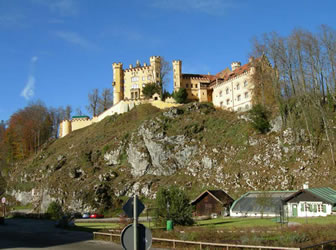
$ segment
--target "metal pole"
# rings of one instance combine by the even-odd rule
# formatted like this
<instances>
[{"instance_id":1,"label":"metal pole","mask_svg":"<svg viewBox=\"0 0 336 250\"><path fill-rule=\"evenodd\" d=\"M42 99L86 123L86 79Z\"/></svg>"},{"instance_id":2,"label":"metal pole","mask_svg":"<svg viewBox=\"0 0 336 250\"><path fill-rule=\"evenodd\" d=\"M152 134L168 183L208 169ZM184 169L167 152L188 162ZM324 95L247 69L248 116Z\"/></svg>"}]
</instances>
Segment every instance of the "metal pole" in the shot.
<instances>
[{"instance_id":1,"label":"metal pole","mask_svg":"<svg viewBox=\"0 0 336 250\"><path fill-rule=\"evenodd\" d=\"M137 250L138 243L137 226L137 218L138 220L137 215L137 196L135 193L134 197L133 206L133 215L134 223L133 221L134 233L134 250Z\"/></svg>"}]
</instances>

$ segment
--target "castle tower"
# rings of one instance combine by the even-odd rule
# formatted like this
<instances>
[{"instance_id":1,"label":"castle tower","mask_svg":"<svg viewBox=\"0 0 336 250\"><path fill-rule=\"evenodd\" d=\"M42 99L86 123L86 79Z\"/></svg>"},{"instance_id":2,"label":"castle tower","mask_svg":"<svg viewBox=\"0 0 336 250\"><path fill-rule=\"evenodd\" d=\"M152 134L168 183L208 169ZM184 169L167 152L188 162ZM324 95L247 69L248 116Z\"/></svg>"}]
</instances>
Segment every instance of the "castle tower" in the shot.
<instances>
[{"instance_id":1,"label":"castle tower","mask_svg":"<svg viewBox=\"0 0 336 250\"><path fill-rule=\"evenodd\" d=\"M181 87L182 69L182 61L180 60L174 60L173 63L173 71L174 91L176 91L180 89Z\"/></svg>"},{"instance_id":2,"label":"castle tower","mask_svg":"<svg viewBox=\"0 0 336 250\"><path fill-rule=\"evenodd\" d=\"M112 64L113 72L113 80L112 84L113 88L113 105L114 105L121 101L124 97L124 92L123 94L124 88L123 69L123 67L122 63L114 63Z\"/></svg>"},{"instance_id":3,"label":"castle tower","mask_svg":"<svg viewBox=\"0 0 336 250\"><path fill-rule=\"evenodd\" d=\"M151 57L150 58L150 64L153 71L154 82L158 82L160 79L160 72L161 64L161 60L160 56L153 56Z\"/></svg>"},{"instance_id":4,"label":"castle tower","mask_svg":"<svg viewBox=\"0 0 336 250\"><path fill-rule=\"evenodd\" d=\"M61 138L69 134L70 132L71 134L71 121L67 120L63 120L60 124L59 133L59 137Z\"/></svg>"}]
</instances>

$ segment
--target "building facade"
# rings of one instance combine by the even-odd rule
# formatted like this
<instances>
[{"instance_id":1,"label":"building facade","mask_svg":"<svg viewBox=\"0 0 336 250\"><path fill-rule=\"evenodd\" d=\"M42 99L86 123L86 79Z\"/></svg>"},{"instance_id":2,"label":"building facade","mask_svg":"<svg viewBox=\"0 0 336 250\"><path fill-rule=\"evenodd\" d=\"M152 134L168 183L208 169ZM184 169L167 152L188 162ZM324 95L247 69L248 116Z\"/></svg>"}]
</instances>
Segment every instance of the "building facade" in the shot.
<instances>
[{"instance_id":1,"label":"building facade","mask_svg":"<svg viewBox=\"0 0 336 250\"><path fill-rule=\"evenodd\" d=\"M254 69L252 65L252 58L248 63L242 66L240 62L235 62L231 64L231 71L225 73L222 77L217 79L211 83L210 87L212 90L212 98L214 106L223 108L232 111L244 111L248 110L252 107L252 103L253 85L251 77L254 72Z\"/></svg>"},{"instance_id":2,"label":"building facade","mask_svg":"<svg viewBox=\"0 0 336 250\"><path fill-rule=\"evenodd\" d=\"M253 65L255 59L251 58L247 64L243 65L239 62L233 62L231 65L231 69L227 68L215 75L191 74L182 73L182 61L178 60L173 61L173 69L174 91L177 91L181 88L185 88L188 95L187 99L190 101L213 102L214 106L233 111L244 111L248 110L252 107L253 89L252 76L255 71Z\"/></svg>"},{"instance_id":3,"label":"building facade","mask_svg":"<svg viewBox=\"0 0 336 250\"><path fill-rule=\"evenodd\" d=\"M327 187L321 188L313 188L300 190L289 197L285 201L287 205L288 209L288 216L293 217L309 217L324 216L331 215L336 209L336 191L332 189Z\"/></svg>"},{"instance_id":4,"label":"building facade","mask_svg":"<svg viewBox=\"0 0 336 250\"><path fill-rule=\"evenodd\" d=\"M142 89L149 83L155 83L159 82L160 78L161 58L158 56L151 56L150 59L150 63L148 66L145 62L142 66L138 60L135 66L131 65L126 69L123 69L123 64L119 62L119 63L112 63L113 75L113 83L112 81L113 88L114 100L113 98L114 105L123 100L140 100L145 98L142 93Z\"/></svg>"}]
</instances>

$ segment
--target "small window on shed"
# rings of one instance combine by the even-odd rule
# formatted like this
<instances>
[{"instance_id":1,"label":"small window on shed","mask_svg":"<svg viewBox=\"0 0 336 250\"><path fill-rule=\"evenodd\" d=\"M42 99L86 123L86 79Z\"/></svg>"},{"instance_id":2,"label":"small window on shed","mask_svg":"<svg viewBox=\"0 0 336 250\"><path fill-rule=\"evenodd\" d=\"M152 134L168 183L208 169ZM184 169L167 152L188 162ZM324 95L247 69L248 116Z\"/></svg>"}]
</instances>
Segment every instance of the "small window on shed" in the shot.
<instances>
[{"instance_id":1,"label":"small window on shed","mask_svg":"<svg viewBox=\"0 0 336 250\"><path fill-rule=\"evenodd\" d=\"M326 206L327 205L323 204L323 213L324 213L328 212L326 210Z\"/></svg>"},{"instance_id":2,"label":"small window on shed","mask_svg":"<svg viewBox=\"0 0 336 250\"><path fill-rule=\"evenodd\" d=\"M301 205L301 210L303 213L305 209L303 208L305 207L303 203Z\"/></svg>"}]
</instances>

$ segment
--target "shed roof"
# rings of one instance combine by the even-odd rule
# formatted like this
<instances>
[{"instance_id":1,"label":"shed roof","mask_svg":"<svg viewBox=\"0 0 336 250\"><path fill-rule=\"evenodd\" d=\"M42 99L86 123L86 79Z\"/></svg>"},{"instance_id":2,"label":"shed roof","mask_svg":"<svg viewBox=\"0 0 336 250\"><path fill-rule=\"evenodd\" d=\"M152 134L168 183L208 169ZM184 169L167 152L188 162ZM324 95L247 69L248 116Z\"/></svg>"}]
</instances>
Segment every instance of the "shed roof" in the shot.
<instances>
[{"instance_id":1,"label":"shed roof","mask_svg":"<svg viewBox=\"0 0 336 250\"><path fill-rule=\"evenodd\" d=\"M227 193L222 190L205 190L204 192L200 194L197 198L190 202L190 204L194 204L198 201L207 193L209 194L215 199L219 202L224 205L226 204L228 199L232 202L234 201Z\"/></svg>"},{"instance_id":2,"label":"shed roof","mask_svg":"<svg viewBox=\"0 0 336 250\"><path fill-rule=\"evenodd\" d=\"M313 196L311 197L315 197L327 203L329 203L334 206L335 204L336 206L336 191L331 188L327 187L322 187L318 188L314 188L304 189L298 191L285 199L286 202L289 201L298 196L302 193L311 193L309 194Z\"/></svg>"},{"instance_id":3,"label":"shed roof","mask_svg":"<svg viewBox=\"0 0 336 250\"><path fill-rule=\"evenodd\" d=\"M283 199L295 193L297 191L253 191L245 194L233 203L231 210L234 212L239 212L262 213L270 213L279 212L280 208L283 203Z\"/></svg>"},{"instance_id":4,"label":"shed roof","mask_svg":"<svg viewBox=\"0 0 336 250\"><path fill-rule=\"evenodd\" d=\"M320 197L334 205L336 205L336 191L334 189L327 187L322 187L318 188L312 188L306 189L310 192Z\"/></svg>"}]
</instances>

